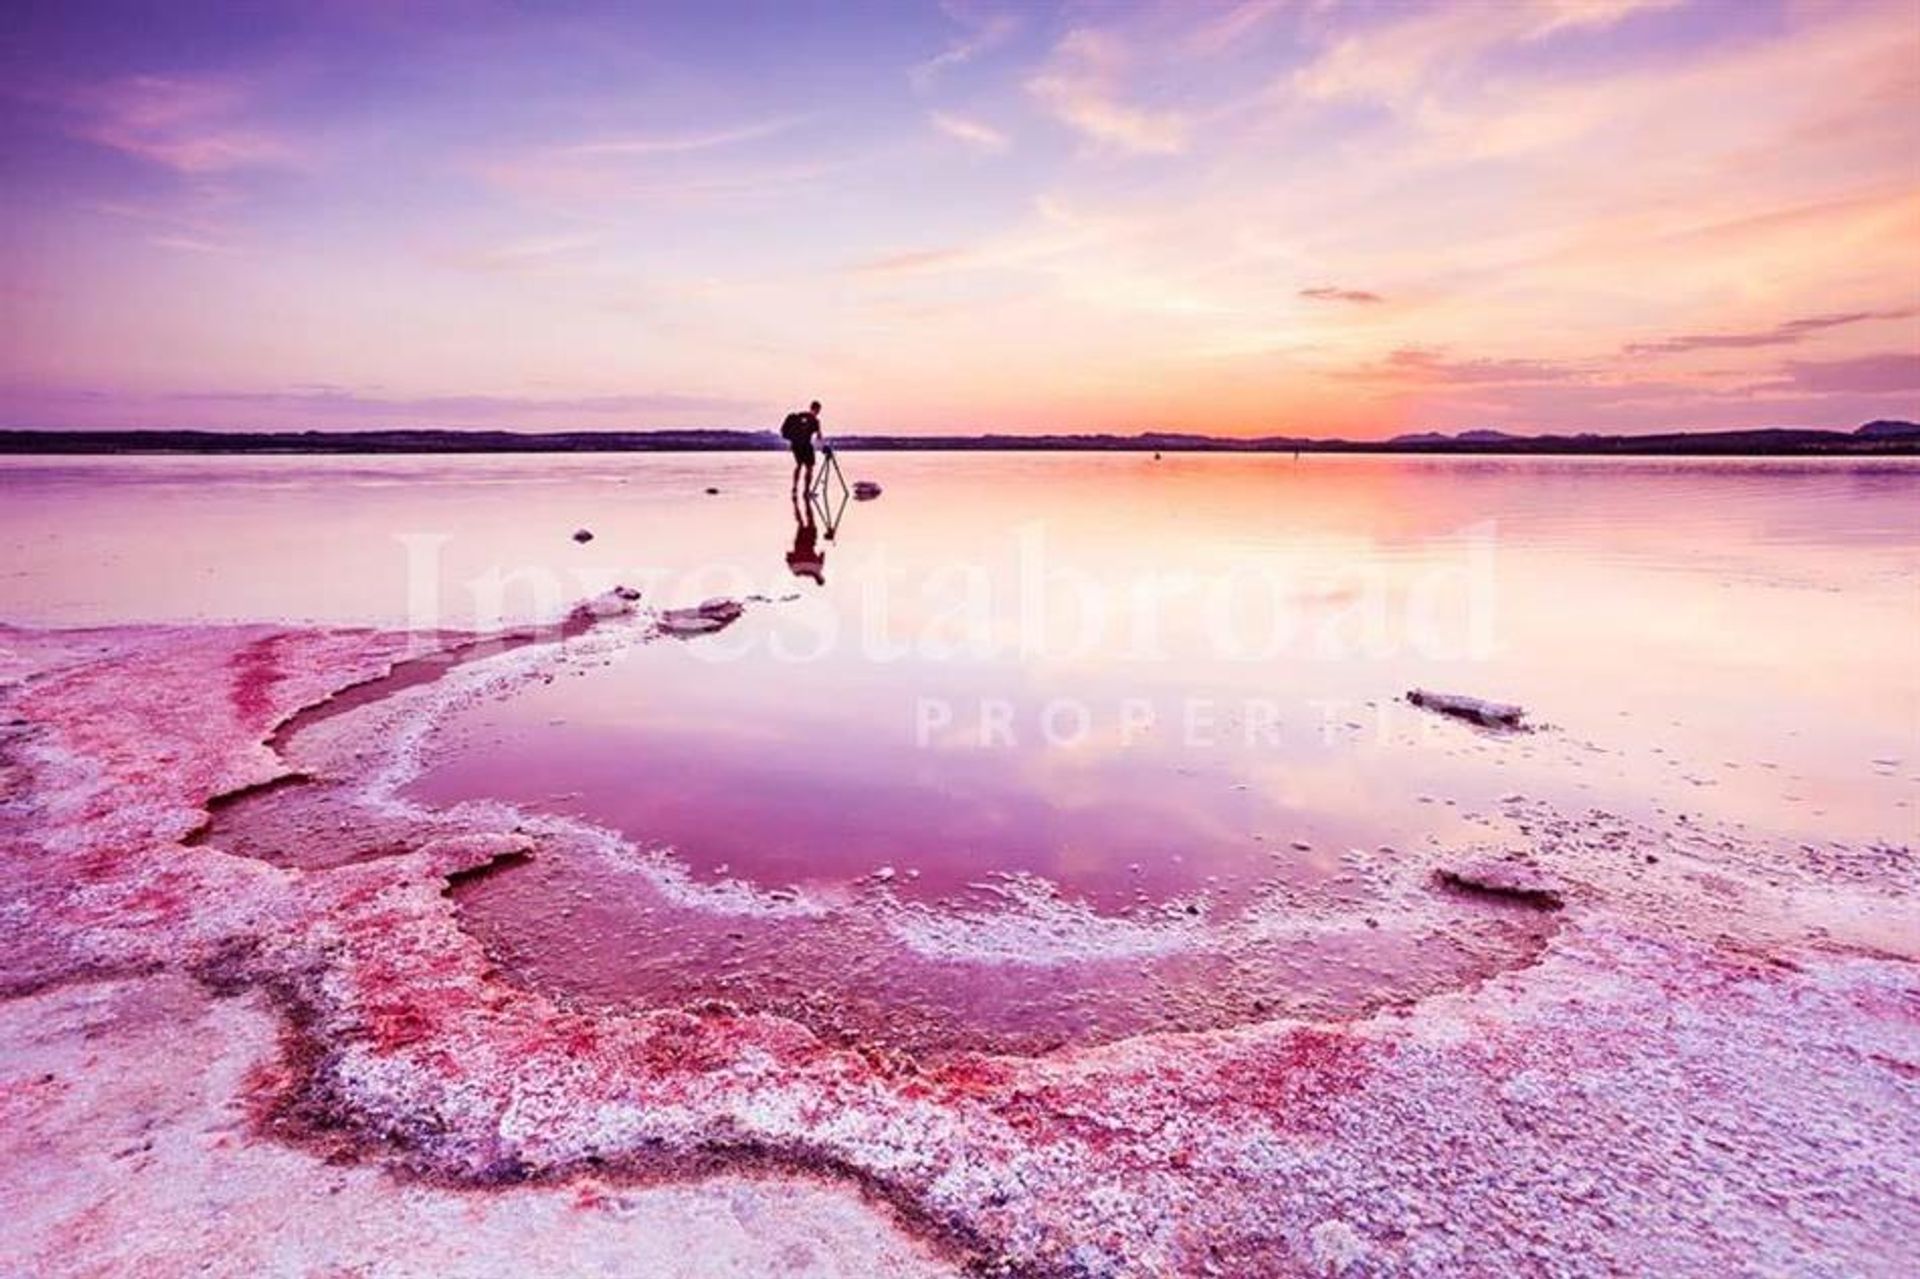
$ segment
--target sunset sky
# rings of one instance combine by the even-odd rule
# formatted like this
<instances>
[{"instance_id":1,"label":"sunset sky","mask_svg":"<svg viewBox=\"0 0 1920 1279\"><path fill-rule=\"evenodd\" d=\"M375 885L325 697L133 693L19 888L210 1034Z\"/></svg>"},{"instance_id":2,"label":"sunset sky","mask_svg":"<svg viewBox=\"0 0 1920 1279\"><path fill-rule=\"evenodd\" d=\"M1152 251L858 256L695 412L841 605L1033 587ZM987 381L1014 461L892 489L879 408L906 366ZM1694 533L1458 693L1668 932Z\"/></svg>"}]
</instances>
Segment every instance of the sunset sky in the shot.
<instances>
[{"instance_id":1,"label":"sunset sky","mask_svg":"<svg viewBox=\"0 0 1920 1279\"><path fill-rule=\"evenodd\" d=\"M1631 431L1920 418L1920 2L1720 0L1151 3L408 4L355 0L266 5L31 3L13 4L1 45L0 426L186 426L341 429L404 425L530 428L765 427L813 396L838 430L1181 430L1379 437L1409 430Z\"/></svg>"}]
</instances>

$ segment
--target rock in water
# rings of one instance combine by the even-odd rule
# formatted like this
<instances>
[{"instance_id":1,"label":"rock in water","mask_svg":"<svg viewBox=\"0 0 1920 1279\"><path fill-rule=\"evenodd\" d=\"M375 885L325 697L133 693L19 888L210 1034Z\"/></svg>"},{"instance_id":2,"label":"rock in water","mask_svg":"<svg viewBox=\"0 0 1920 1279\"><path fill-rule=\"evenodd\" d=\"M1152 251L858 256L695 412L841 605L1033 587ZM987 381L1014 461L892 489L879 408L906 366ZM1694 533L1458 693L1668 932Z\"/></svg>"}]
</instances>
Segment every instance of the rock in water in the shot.
<instances>
[{"instance_id":1,"label":"rock in water","mask_svg":"<svg viewBox=\"0 0 1920 1279\"><path fill-rule=\"evenodd\" d=\"M744 610L744 606L737 600L722 597L707 600L696 607L666 610L659 615L657 623L662 633L679 637L687 637L715 632L737 620Z\"/></svg>"},{"instance_id":2,"label":"rock in water","mask_svg":"<svg viewBox=\"0 0 1920 1279\"><path fill-rule=\"evenodd\" d=\"M1442 885L1463 891L1500 897L1549 910L1560 909L1564 903L1564 892L1559 882L1536 867L1521 862L1486 859L1438 869L1434 875Z\"/></svg>"},{"instance_id":3,"label":"rock in water","mask_svg":"<svg viewBox=\"0 0 1920 1279\"><path fill-rule=\"evenodd\" d=\"M615 586L606 592L582 602L574 609L575 615L596 618L607 618L631 613L642 594L639 590L625 586Z\"/></svg>"},{"instance_id":4,"label":"rock in water","mask_svg":"<svg viewBox=\"0 0 1920 1279\"><path fill-rule=\"evenodd\" d=\"M876 482L868 480L855 481L852 487L852 494L856 500L870 500L879 496L882 492L881 486Z\"/></svg>"},{"instance_id":5,"label":"rock in water","mask_svg":"<svg viewBox=\"0 0 1920 1279\"><path fill-rule=\"evenodd\" d=\"M1492 702L1468 696L1414 688L1406 694L1407 700L1414 705L1440 713L1474 721L1484 726L1514 729L1521 727L1524 709L1517 705Z\"/></svg>"},{"instance_id":6,"label":"rock in water","mask_svg":"<svg viewBox=\"0 0 1920 1279\"><path fill-rule=\"evenodd\" d=\"M577 543L583 544L593 540L594 535L589 529L581 528L575 531L572 535L572 539Z\"/></svg>"}]
</instances>

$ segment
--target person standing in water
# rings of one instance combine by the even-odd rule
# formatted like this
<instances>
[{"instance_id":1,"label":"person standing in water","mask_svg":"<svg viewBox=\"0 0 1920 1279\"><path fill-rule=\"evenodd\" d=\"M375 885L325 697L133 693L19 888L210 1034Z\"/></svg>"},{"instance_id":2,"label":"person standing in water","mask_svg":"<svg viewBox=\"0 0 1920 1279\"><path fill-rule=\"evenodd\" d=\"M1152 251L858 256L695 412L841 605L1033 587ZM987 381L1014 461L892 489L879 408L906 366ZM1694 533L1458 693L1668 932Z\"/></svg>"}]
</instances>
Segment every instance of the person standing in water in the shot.
<instances>
[{"instance_id":1,"label":"person standing in water","mask_svg":"<svg viewBox=\"0 0 1920 1279\"><path fill-rule=\"evenodd\" d=\"M782 424L781 433L790 445L794 460L792 490L796 494L802 491L802 476L804 471L805 490L810 492L813 482L815 459L814 440L822 433L819 418L821 403L815 399L805 411L790 413Z\"/></svg>"}]
</instances>

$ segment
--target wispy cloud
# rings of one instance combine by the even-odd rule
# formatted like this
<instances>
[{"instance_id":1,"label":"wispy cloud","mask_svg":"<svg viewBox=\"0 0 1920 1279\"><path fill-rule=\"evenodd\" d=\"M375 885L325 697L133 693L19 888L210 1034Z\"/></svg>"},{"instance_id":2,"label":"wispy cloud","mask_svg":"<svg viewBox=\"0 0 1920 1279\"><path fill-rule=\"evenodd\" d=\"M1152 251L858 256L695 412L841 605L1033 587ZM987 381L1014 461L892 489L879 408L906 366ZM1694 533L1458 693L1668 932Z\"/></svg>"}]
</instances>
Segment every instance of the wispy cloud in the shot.
<instances>
[{"instance_id":1,"label":"wispy cloud","mask_svg":"<svg viewBox=\"0 0 1920 1279\"><path fill-rule=\"evenodd\" d=\"M731 126L674 133L608 138L555 147L555 154L574 157L637 157L684 154L723 148L760 140L786 133L812 117L801 113Z\"/></svg>"},{"instance_id":2,"label":"wispy cloud","mask_svg":"<svg viewBox=\"0 0 1920 1279\"><path fill-rule=\"evenodd\" d=\"M1680 0L1534 0L1524 3L1472 3L1419 10L1399 21L1369 28L1341 38L1291 77L1294 88L1313 98L1360 98L1427 106L1434 91L1448 81L1470 78L1477 62L1492 49L1539 40L1567 30L1609 28L1638 13L1674 7Z\"/></svg>"},{"instance_id":3,"label":"wispy cloud","mask_svg":"<svg viewBox=\"0 0 1920 1279\"><path fill-rule=\"evenodd\" d=\"M506 276L554 276L592 272L601 264L594 251L603 244L600 235L576 234L536 235L497 243L450 247L436 238L422 244L422 256L460 270L483 275Z\"/></svg>"},{"instance_id":4,"label":"wispy cloud","mask_svg":"<svg viewBox=\"0 0 1920 1279\"><path fill-rule=\"evenodd\" d=\"M1198 57L1209 57L1225 52L1254 35L1259 28L1289 6L1291 0L1239 0L1220 9L1202 20L1188 32L1181 43L1185 51Z\"/></svg>"},{"instance_id":5,"label":"wispy cloud","mask_svg":"<svg viewBox=\"0 0 1920 1279\"><path fill-rule=\"evenodd\" d=\"M1047 276L1059 284L1072 280L1076 289L1092 291L1107 289L1123 291L1127 272L1117 264L1126 241L1139 233L1141 225L1130 219L1080 212L1058 198L1043 195L1035 200L1031 218L1023 224L968 245L932 247L895 252L863 259L849 268L851 274L871 276L931 275L954 272L1019 271Z\"/></svg>"},{"instance_id":6,"label":"wispy cloud","mask_svg":"<svg viewBox=\"0 0 1920 1279\"><path fill-rule=\"evenodd\" d=\"M1011 142L1005 133L980 121L948 112L934 111L928 116L934 128L943 134L982 152L997 153L1005 151Z\"/></svg>"},{"instance_id":7,"label":"wispy cloud","mask_svg":"<svg viewBox=\"0 0 1920 1279\"><path fill-rule=\"evenodd\" d=\"M858 262L850 269L854 274L883 276L914 274L957 266L975 259L976 255L968 250L957 248L935 248L937 249L914 250L883 255Z\"/></svg>"},{"instance_id":8,"label":"wispy cloud","mask_svg":"<svg viewBox=\"0 0 1920 1279\"><path fill-rule=\"evenodd\" d=\"M1565 29L1602 28L1610 26L1639 13L1678 8L1688 0L1535 0L1535 6L1540 12L1524 33L1528 39L1538 39Z\"/></svg>"},{"instance_id":9,"label":"wispy cloud","mask_svg":"<svg viewBox=\"0 0 1920 1279\"><path fill-rule=\"evenodd\" d=\"M965 29L939 53L913 66L908 74L915 87L923 91L928 90L943 73L971 62L1006 41L1020 27L1019 18L1011 12L976 13L949 0L942 7L950 18Z\"/></svg>"},{"instance_id":10,"label":"wispy cloud","mask_svg":"<svg viewBox=\"0 0 1920 1279\"><path fill-rule=\"evenodd\" d=\"M159 235L150 238L149 242L157 247L178 251L198 254L231 255L241 251L237 246L219 241L207 240L185 235Z\"/></svg>"},{"instance_id":11,"label":"wispy cloud","mask_svg":"<svg viewBox=\"0 0 1920 1279\"><path fill-rule=\"evenodd\" d=\"M232 254L245 251L244 236L232 215L242 198L226 182L202 181L143 200L120 199L95 202L87 206L88 211L149 228L148 242L158 248L197 253Z\"/></svg>"},{"instance_id":12,"label":"wispy cloud","mask_svg":"<svg viewBox=\"0 0 1920 1279\"><path fill-rule=\"evenodd\" d=\"M858 156L773 163L750 163L742 159L689 172L683 168L664 169L653 165L628 163L626 158L605 155L581 156L547 148L539 151L484 157L470 164L473 172L488 183L573 215L590 216L603 206L637 202L688 204L719 198L763 196L807 185L856 168L865 161Z\"/></svg>"},{"instance_id":13,"label":"wispy cloud","mask_svg":"<svg viewBox=\"0 0 1920 1279\"><path fill-rule=\"evenodd\" d=\"M172 401L249 405L362 418L430 417L499 418L522 414L570 414L611 415L705 413L748 413L767 406L747 399L662 392L649 392L563 397L480 395L456 395L401 398L365 395L347 388L321 385L273 391L197 391L176 393L165 397Z\"/></svg>"},{"instance_id":14,"label":"wispy cloud","mask_svg":"<svg viewBox=\"0 0 1920 1279\"><path fill-rule=\"evenodd\" d=\"M1028 91L1057 118L1094 142L1132 153L1170 155L1187 150L1191 120L1182 110L1148 108L1125 101L1119 94L1131 56L1115 36L1086 27L1071 31L1057 46L1047 68L1027 82Z\"/></svg>"},{"instance_id":15,"label":"wispy cloud","mask_svg":"<svg viewBox=\"0 0 1920 1279\"><path fill-rule=\"evenodd\" d=\"M469 157L463 166L494 186L534 199L570 216L592 216L600 206L641 201L686 202L721 196L746 196L805 183L848 167L849 161L790 156L754 150L754 144L784 136L818 117L813 113L789 113L729 124L501 148Z\"/></svg>"},{"instance_id":16,"label":"wispy cloud","mask_svg":"<svg viewBox=\"0 0 1920 1279\"><path fill-rule=\"evenodd\" d=\"M1495 385L1589 380L1593 371L1579 364L1552 360L1521 358L1453 358L1441 351L1407 346L1390 352L1384 360L1344 371L1340 376L1365 381Z\"/></svg>"},{"instance_id":17,"label":"wispy cloud","mask_svg":"<svg viewBox=\"0 0 1920 1279\"><path fill-rule=\"evenodd\" d=\"M205 175L252 167L288 165L296 162L297 152L287 138L247 123L243 117L250 95L237 83L208 79L138 75L84 88L71 94L70 104L82 117L73 130L78 137L182 174Z\"/></svg>"},{"instance_id":18,"label":"wispy cloud","mask_svg":"<svg viewBox=\"0 0 1920 1279\"><path fill-rule=\"evenodd\" d=\"M1299 290L1299 297L1312 300L1361 304L1376 304L1385 301L1381 295L1371 291L1327 286L1318 286Z\"/></svg>"},{"instance_id":19,"label":"wispy cloud","mask_svg":"<svg viewBox=\"0 0 1920 1279\"><path fill-rule=\"evenodd\" d=\"M1811 316L1790 320L1766 329L1704 334L1686 334L1653 341L1629 343L1622 351L1628 355L1651 355L1683 353L1704 350L1747 349L1797 344L1820 332L1872 321L1908 319L1917 315L1914 309L1858 311Z\"/></svg>"}]
</instances>

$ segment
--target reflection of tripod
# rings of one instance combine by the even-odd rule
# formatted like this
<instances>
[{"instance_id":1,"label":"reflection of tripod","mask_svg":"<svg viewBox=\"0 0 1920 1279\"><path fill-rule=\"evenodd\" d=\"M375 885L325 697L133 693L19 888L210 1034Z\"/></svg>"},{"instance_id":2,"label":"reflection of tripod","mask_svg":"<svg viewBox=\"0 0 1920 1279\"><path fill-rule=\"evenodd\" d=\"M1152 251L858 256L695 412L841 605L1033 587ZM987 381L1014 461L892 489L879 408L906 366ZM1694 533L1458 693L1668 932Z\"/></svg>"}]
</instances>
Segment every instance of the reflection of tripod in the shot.
<instances>
[{"instance_id":1,"label":"reflection of tripod","mask_svg":"<svg viewBox=\"0 0 1920 1279\"><path fill-rule=\"evenodd\" d=\"M848 503L852 492L838 463L835 448L824 444L821 448L822 461L806 494L809 505L817 508L826 526L824 531L829 541L833 540L840 518Z\"/></svg>"}]
</instances>

